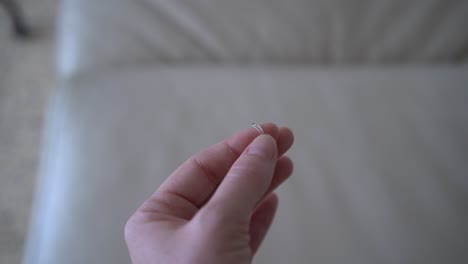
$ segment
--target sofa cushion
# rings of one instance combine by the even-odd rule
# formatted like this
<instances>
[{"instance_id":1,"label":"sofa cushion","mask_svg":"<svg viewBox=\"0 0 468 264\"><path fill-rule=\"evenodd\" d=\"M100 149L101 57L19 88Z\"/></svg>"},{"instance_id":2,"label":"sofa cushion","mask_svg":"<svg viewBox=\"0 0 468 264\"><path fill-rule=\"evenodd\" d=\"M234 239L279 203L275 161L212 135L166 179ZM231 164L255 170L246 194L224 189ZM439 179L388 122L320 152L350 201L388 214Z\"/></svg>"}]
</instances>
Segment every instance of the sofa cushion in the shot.
<instances>
[{"instance_id":1,"label":"sofa cushion","mask_svg":"<svg viewBox=\"0 0 468 264\"><path fill-rule=\"evenodd\" d=\"M273 121L292 128L296 135L296 143L290 154L295 162L295 172L291 179L279 188L280 204L276 220L256 259L257 263L463 263L468 257L466 249L468 184L466 173L468 169L467 157L468 111L467 68L436 67L432 68L364 68L349 70L339 68L327 70L307 67L233 68L140 68L133 71L121 71L74 80L65 84L56 98L48 128L48 142L25 260L26 264L75 263L130 263L123 237L123 227L128 217L180 163L192 154L255 122Z\"/></svg>"},{"instance_id":2,"label":"sofa cushion","mask_svg":"<svg viewBox=\"0 0 468 264\"><path fill-rule=\"evenodd\" d=\"M145 64L191 64L196 63L279 64L406 63L430 63L459 61L467 57L468 37L465 26L468 15L468 1L427 0L421 1L355 0L351 1L329 0L167 0L114 0L110 1L80 0L67 0L63 2L60 39L59 67L63 77L67 77L83 71L89 72L97 69L121 67Z\"/></svg>"}]
</instances>

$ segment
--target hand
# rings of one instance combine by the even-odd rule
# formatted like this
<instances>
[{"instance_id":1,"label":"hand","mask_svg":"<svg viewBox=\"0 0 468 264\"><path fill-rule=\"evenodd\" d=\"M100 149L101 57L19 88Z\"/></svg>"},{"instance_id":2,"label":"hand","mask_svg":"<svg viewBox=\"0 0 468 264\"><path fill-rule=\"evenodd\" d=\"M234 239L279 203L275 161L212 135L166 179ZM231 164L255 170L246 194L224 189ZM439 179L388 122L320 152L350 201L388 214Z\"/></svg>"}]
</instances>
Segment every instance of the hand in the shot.
<instances>
[{"instance_id":1,"label":"hand","mask_svg":"<svg viewBox=\"0 0 468 264\"><path fill-rule=\"evenodd\" d=\"M205 264L232 263L250 263L267 232L277 208L278 198L272 191L288 178L292 172L292 162L287 156L281 156L293 145L293 134L289 128L279 128L273 124L269 123L260 125L266 135L261 135L253 128L247 129L194 155L173 172L154 194L140 206L128 221L125 227L125 237L133 264L162 263L201 263Z\"/></svg>"}]
</instances>

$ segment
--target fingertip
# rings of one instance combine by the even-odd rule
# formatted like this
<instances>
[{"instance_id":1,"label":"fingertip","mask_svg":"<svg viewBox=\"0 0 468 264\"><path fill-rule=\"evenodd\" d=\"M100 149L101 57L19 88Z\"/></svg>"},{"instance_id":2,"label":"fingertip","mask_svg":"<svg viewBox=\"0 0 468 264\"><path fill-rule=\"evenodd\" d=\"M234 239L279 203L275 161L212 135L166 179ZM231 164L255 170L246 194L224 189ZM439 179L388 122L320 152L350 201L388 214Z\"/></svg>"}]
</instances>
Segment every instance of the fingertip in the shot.
<instances>
[{"instance_id":1,"label":"fingertip","mask_svg":"<svg viewBox=\"0 0 468 264\"><path fill-rule=\"evenodd\" d=\"M251 144L248 147L246 153L248 154L255 155L268 159L273 160L271 159L276 159L277 155L277 145L275 140L271 135L265 134L259 136L253 140Z\"/></svg>"},{"instance_id":2,"label":"fingertip","mask_svg":"<svg viewBox=\"0 0 468 264\"><path fill-rule=\"evenodd\" d=\"M285 126L283 127L282 127L278 130L284 131L281 133L285 133L283 134L288 135L288 139L289 137L291 141L291 143L294 143L294 134L291 128Z\"/></svg>"},{"instance_id":3,"label":"fingertip","mask_svg":"<svg viewBox=\"0 0 468 264\"><path fill-rule=\"evenodd\" d=\"M277 125L273 123L263 123L259 125L263 130L265 134L267 134L271 136L276 140L278 140L279 136L279 129Z\"/></svg>"},{"instance_id":4,"label":"fingertip","mask_svg":"<svg viewBox=\"0 0 468 264\"><path fill-rule=\"evenodd\" d=\"M272 192L288 179L292 174L293 172L293 164L292 160L288 157L287 156L283 156L278 159L278 160L276 164L275 171L270 185L266 193L267 195L271 192Z\"/></svg>"},{"instance_id":5,"label":"fingertip","mask_svg":"<svg viewBox=\"0 0 468 264\"><path fill-rule=\"evenodd\" d=\"M233 152L238 155L245 151L246 147L257 137L262 134L253 127L248 127L250 128L245 129L225 140L226 143ZM279 129L277 125L273 123L263 123L259 125L263 131L263 133L269 135L276 140L280 139L279 138Z\"/></svg>"},{"instance_id":6,"label":"fingertip","mask_svg":"<svg viewBox=\"0 0 468 264\"><path fill-rule=\"evenodd\" d=\"M280 156L290 149L294 142L294 134L290 128L286 127L283 127L279 128L279 134L277 142L278 142L278 152Z\"/></svg>"},{"instance_id":7,"label":"fingertip","mask_svg":"<svg viewBox=\"0 0 468 264\"><path fill-rule=\"evenodd\" d=\"M270 192L272 193L267 194L258 204L255 209L254 212L258 210L258 208L265 206L265 204L268 204L268 208L269 207L275 210L279 202L279 198L277 194L274 192Z\"/></svg>"},{"instance_id":8,"label":"fingertip","mask_svg":"<svg viewBox=\"0 0 468 264\"><path fill-rule=\"evenodd\" d=\"M294 164L292 160L289 156L283 156L279 158L277 162L277 168L280 168L281 166L282 173L288 176L288 177L293 173L294 169Z\"/></svg>"},{"instance_id":9,"label":"fingertip","mask_svg":"<svg viewBox=\"0 0 468 264\"><path fill-rule=\"evenodd\" d=\"M270 203L273 205L271 206L277 208L279 203L279 196L274 192L272 192L272 193L268 195L265 199L265 200L270 201Z\"/></svg>"}]
</instances>

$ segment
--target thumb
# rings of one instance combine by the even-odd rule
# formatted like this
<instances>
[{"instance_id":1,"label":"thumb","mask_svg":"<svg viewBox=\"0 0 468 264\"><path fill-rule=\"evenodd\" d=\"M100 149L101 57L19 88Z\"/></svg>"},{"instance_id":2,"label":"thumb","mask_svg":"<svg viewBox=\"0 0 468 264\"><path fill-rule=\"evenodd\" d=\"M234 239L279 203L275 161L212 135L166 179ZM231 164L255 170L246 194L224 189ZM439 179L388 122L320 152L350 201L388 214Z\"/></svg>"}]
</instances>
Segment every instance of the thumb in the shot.
<instances>
[{"instance_id":1,"label":"thumb","mask_svg":"<svg viewBox=\"0 0 468 264\"><path fill-rule=\"evenodd\" d=\"M261 135L254 139L246 149L234 163L230 169L222 182L212 197L208 202L206 208L216 208L218 214L225 216L237 218L241 217L244 218L250 216L258 202L262 199L270 184L273 176L277 159L277 147L275 139L269 135Z\"/></svg>"}]
</instances>

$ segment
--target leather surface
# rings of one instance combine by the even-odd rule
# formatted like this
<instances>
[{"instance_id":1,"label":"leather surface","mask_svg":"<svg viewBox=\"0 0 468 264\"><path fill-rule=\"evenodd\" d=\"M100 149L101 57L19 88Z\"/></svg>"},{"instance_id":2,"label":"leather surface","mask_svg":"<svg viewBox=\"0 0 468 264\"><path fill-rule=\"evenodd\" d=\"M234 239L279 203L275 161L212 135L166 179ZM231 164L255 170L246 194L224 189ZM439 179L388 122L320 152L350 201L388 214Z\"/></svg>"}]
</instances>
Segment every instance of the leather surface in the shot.
<instances>
[{"instance_id":1,"label":"leather surface","mask_svg":"<svg viewBox=\"0 0 468 264\"><path fill-rule=\"evenodd\" d=\"M468 1L427 0L419 1L393 0L287 0L123 0L102 1L89 0L65 0L63 4L60 34L59 70L65 78L84 72L93 72L104 69L155 64L192 64L196 63L213 64L341 64L440 63L457 62L466 59L468 52L468 35L466 31L466 19L468 15Z\"/></svg>"},{"instance_id":2,"label":"leather surface","mask_svg":"<svg viewBox=\"0 0 468 264\"><path fill-rule=\"evenodd\" d=\"M292 128L296 135L296 143L291 152L295 165L294 176L279 189L280 205L276 220L256 259L256 263L464 263L468 257L467 245L468 157L467 67L440 67L362 68L350 70L338 68L325 70L307 67L235 68L180 67L176 68L141 68L73 79L64 84L55 101L49 120L47 148L25 260L26 264L77 263L129 263L123 236L123 224L141 202L184 160L194 153L256 122L274 121Z\"/></svg>"}]
</instances>

